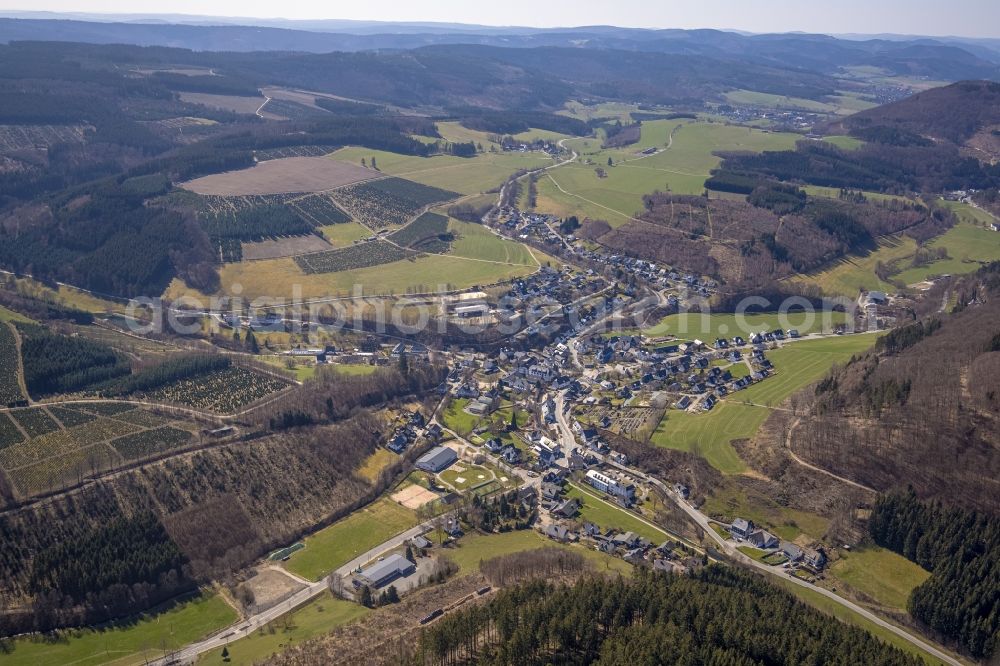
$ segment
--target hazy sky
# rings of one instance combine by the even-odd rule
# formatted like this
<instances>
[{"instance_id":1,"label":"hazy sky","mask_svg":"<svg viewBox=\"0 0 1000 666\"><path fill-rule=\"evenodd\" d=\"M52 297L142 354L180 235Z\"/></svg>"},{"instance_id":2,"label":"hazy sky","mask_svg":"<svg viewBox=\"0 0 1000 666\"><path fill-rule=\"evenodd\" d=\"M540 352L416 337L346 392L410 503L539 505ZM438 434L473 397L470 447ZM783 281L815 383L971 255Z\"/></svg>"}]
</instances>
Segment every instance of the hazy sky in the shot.
<instances>
[{"instance_id":1,"label":"hazy sky","mask_svg":"<svg viewBox=\"0 0 1000 666\"><path fill-rule=\"evenodd\" d=\"M804 31L830 33L887 33L1000 37L1000 0L839 0L825 3L814 0L354 0L311 0L282 3L271 0L111 0L0 0L0 10L37 10L116 13L164 13L295 19L349 19L395 21L433 21L545 27L605 24L636 27L723 28L762 32Z\"/></svg>"}]
</instances>

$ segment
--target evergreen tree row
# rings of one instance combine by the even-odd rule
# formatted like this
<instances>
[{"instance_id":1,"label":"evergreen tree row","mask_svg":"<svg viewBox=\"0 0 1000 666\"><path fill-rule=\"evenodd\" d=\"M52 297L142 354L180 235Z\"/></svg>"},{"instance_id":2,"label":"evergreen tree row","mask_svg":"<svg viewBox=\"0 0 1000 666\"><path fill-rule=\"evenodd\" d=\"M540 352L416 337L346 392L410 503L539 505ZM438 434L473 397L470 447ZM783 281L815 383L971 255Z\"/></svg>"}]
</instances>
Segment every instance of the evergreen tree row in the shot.
<instances>
[{"instance_id":1,"label":"evergreen tree row","mask_svg":"<svg viewBox=\"0 0 1000 666\"><path fill-rule=\"evenodd\" d=\"M792 595L750 573L715 564L689 577L638 570L633 580L587 577L568 588L537 580L503 590L490 603L446 616L422 633L415 661L428 664L593 664L635 666L659 664L766 665L819 664L853 666L858 664L915 665L922 662L860 629L839 623L796 600Z\"/></svg>"}]
</instances>

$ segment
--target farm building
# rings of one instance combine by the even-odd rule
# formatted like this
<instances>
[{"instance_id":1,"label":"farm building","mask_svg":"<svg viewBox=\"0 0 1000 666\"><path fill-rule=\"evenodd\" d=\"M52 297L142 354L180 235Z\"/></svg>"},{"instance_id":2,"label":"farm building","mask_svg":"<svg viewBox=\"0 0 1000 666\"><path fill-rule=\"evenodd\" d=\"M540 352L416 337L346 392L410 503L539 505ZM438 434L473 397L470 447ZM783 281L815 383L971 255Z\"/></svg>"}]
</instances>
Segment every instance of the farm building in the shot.
<instances>
[{"instance_id":1,"label":"farm building","mask_svg":"<svg viewBox=\"0 0 1000 666\"><path fill-rule=\"evenodd\" d=\"M382 587L399 578L409 576L417 570L414 563L397 554L388 556L383 560L361 571L357 578L361 584L377 588Z\"/></svg>"},{"instance_id":2,"label":"farm building","mask_svg":"<svg viewBox=\"0 0 1000 666\"><path fill-rule=\"evenodd\" d=\"M439 446L432 449L418 459L415 465L417 469L433 473L439 472L447 468L457 460L457 455L454 450L443 446Z\"/></svg>"}]
</instances>

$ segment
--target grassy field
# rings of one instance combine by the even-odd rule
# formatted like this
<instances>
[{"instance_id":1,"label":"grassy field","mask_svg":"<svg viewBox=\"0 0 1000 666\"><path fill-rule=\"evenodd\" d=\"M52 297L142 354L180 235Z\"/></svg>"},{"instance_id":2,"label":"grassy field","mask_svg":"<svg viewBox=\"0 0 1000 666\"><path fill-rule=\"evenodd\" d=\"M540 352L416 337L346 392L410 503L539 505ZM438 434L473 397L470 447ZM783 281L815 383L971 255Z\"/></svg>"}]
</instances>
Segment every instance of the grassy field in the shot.
<instances>
[{"instance_id":1,"label":"grassy field","mask_svg":"<svg viewBox=\"0 0 1000 666\"><path fill-rule=\"evenodd\" d=\"M657 528L652 527L628 512L599 497L596 493L571 483L566 493L567 497L579 499L582 505L580 519L592 522L604 529L613 528L624 531L631 531L645 538L658 545L668 537L667 533Z\"/></svg>"},{"instance_id":2,"label":"grassy field","mask_svg":"<svg viewBox=\"0 0 1000 666\"><path fill-rule=\"evenodd\" d=\"M378 370L378 366L365 364L339 364L332 366L337 373L348 376L364 376L372 374Z\"/></svg>"},{"instance_id":3,"label":"grassy field","mask_svg":"<svg viewBox=\"0 0 1000 666\"><path fill-rule=\"evenodd\" d=\"M727 474L738 474L746 468L731 444L732 440L752 437L768 415L767 407L776 406L796 391L822 378L835 363L844 363L854 354L864 351L874 343L875 335L862 334L798 341L767 353L778 373L745 390L730 396L709 413L690 413L669 409L650 439L656 445L690 452L700 455L716 468Z\"/></svg>"},{"instance_id":4,"label":"grassy field","mask_svg":"<svg viewBox=\"0 0 1000 666\"><path fill-rule=\"evenodd\" d=\"M442 414L442 421L446 427L462 435L468 435L476 426L479 422L480 418L464 411L464 408L469 404L470 400L466 398L461 398L452 400L448 407Z\"/></svg>"},{"instance_id":5,"label":"grassy field","mask_svg":"<svg viewBox=\"0 0 1000 666\"><path fill-rule=\"evenodd\" d=\"M837 136L825 136L823 140L845 150L855 150L863 146L865 142L850 136L841 135Z\"/></svg>"},{"instance_id":6,"label":"grassy field","mask_svg":"<svg viewBox=\"0 0 1000 666\"><path fill-rule=\"evenodd\" d=\"M218 595L208 595L177 605L162 613L141 617L138 621L109 628L59 632L57 640L22 638L9 642L10 651L0 650L0 662L7 666L89 666L99 664L112 664L116 666L127 666L146 663L150 660L162 657L166 651L173 650L200 639L238 620L235 610Z\"/></svg>"},{"instance_id":7,"label":"grassy field","mask_svg":"<svg viewBox=\"0 0 1000 666\"><path fill-rule=\"evenodd\" d=\"M463 289L475 286L486 285L530 274L537 270L537 264L523 265L495 263L448 255L426 255L411 259L407 259L367 268L319 274L305 274L292 258L270 259L247 263L224 264L220 271L221 291L226 294L239 293L248 300L259 297L291 298L297 284L303 298L352 295L356 286L360 287L365 295L384 295L429 292L443 286L447 289ZM176 279L167 287L166 295L173 299L184 295L202 299L206 304L208 296L190 289ZM239 285L237 292L232 291L235 285Z\"/></svg>"},{"instance_id":8,"label":"grassy field","mask_svg":"<svg viewBox=\"0 0 1000 666\"><path fill-rule=\"evenodd\" d=\"M840 552L840 558L830 569L831 574L853 588L867 595L883 605L905 611L907 600L913 589L924 582L931 574L918 565L891 551L876 547L848 552Z\"/></svg>"},{"instance_id":9,"label":"grassy field","mask_svg":"<svg viewBox=\"0 0 1000 666\"><path fill-rule=\"evenodd\" d=\"M845 257L826 270L812 274L795 277L794 280L817 285L825 294L845 296L851 298L856 297L861 289L885 291L891 293L895 291L895 286L878 278L874 273L878 262L887 263L912 257L916 250L916 241L906 236L881 238L877 250L863 256L855 255Z\"/></svg>"},{"instance_id":10,"label":"grassy field","mask_svg":"<svg viewBox=\"0 0 1000 666\"><path fill-rule=\"evenodd\" d=\"M309 639L326 634L336 628L361 618L370 611L361 605L336 598L326 593L320 597L309 602L271 623L272 631L267 628L261 628L256 633L228 645L229 659L223 660L220 649L200 656L197 664L245 666L264 662L273 655Z\"/></svg>"},{"instance_id":11,"label":"grassy field","mask_svg":"<svg viewBox=\"0 0 1000 666\"><path fill-rule=\"evenodd\" d=\"M689 452L702 456L714 467L727 474L738 474L745 470L745 465L729 442L735 439L747 438L753 435L767 417L768 409L743 405L724 400L710 412L694 414L671 409L666 413L650 440L655 445Z\"/></svg>"},{"instance_id":12,"label":"grassy field","mask_svg":"<svg viewBox=\"0 0 1000 666\"><path fill-rule=\"evenodd\" d=\"M746 489L731 481L727 481L713 489L701 508L708 515L721 521L731 522L736 516L751 520L757 525L764 526L780 538L791 541L804 534L816 541L823 538L829 526L829 520L817 514L782 506L770 497Z\"/></svg>"},{"instance_id":13,"label":"grassy field","mask_svg":"<svg viewBox=\"0 0 1000 666\"><path fill-rule=\"evenodd\" d=\"M829 598L814 590L778 578L777 583L782 586L804 603L847 624L859 627L869 632L884 642L892 645L906 652L920 657L928 664L937 666L943 664L940 660L924 652L912 644Z\"/></svg>"},{"instance_id":14,"label":"grassy field","mask_svg":"<svg viewBox=\"0 0 1000 666\"><path fill-rule=\"evenodd\" d=\"M616 102L607 102L594 105L588 105L575 101L570 101L565 104L565 108L557 113L586 121L597 119L617 119L625 122L631 120L630 112L638 111L638 105Z\"/></svg>"},{"instance_id":15,"label":"grassy field","mask_svg":"<svg viewBox=\"0 0 1000 666\"><path fill-rule=\"evenodd\" d=\"M479 224L463 222L451 218L448 223L448 228L455 236L450 255L473 259L525 266L537 267L539 264L529 248L522 244L499 237L488 229Z\"/></svg>"},{"instance_id":16,"label":"grassy field","mask_svg":"<svg viewBox=\"0 0 1000 666\"><path fill-rule=\"evenodd\" d=\"M570 135L568 135L553 131L535 128L528 129L530 130L513 135L514 140L525 142L532 142L538 140L557 142L562 139L570 138Z\"/></svg>"},{"instance_id":17,"label":"grassy field","mask_svg":"<svg viewBox=\"0 0 1000 666\"><path fill-rule=\"evenodd\" d=\"M805 191L809 196L835 199L839 199L840 193L840 188L811 185L804 185L799 188ZM914 203L914 200L904 196L880 193L876 192L864 191L863 194L868 200L885 202L892 201ZM840 137L848 139L851 137ZM828 137L828 139L835 137Z\"/></svg>"},{"instance_id":18,"label":"grassy field","mask_svg":"<svg viewBox=\"0 0 1000 666\"><path fill-rule=\"evenodd\" d=\"M575 149L580 155L577 162L552 170L538 182L539 198L538 209L562 215L573 214L584 217L605 219L614 226L622 224L642 208L642 195L667 188L679 194L701 194L710 170L718 166L720 159L711 153L720 150L738 150L755 151L793 148L797 135L765 132L741 127L687 120L658 120L643 123L641 141L624 149L601 149L599 139L590 138L567 141L566 145ZM637 155L638 151L655 146L662 151L650 156ZM598 166L606 170L607 177L599 178L595 170ZM616 166L607 167L609 157Z\"/></svg>"},{"instance_id":19,"label":"grassy field","mask_svg":"<svg viewBox=\"0 0 1000 666\"><path fill-rule=\"evenodd\" d=\"M738 402L744 401L775 407L798 390L822 378L834 364L845 364L853 355L863 353L875 343L876 334L857 334L855 335L833 336L820 339L798 341L766 353L779 374L734 395L729 399Z\"/></svg>"},{"instance_id":20,"label":"grassy field","mask_svg":"<svg viewBox=\"0 0 1000 666\"><path fill-rule=\"evenodd\" d=\"M834 105L809 99L799 98L746 90L736 90L725 93L725 97L731 104L748 105L771 108L798 109L819 112L833 112L837 109Z\"/></svg>"},{"instance_id":21,"label":"grassy field","mask_svg":"<svg viewBox=\"0 0 1000 666\"><path fill-rule=\"evenodd\" d=\"M461 574L478 570L481 561L517 552L549 547L557 547L569 549L582 554L601 570L608 569L628 574L632 566L622 560L579 545L559 544L544 537L534 530L528 529L496 534L470 534L460 539L455 547L439 551L452 559L459 566Z\"/></svg>"},{"instance_id":22,"label":"grassy field","mask_svg":"<svg viewBox=\"0 0 1000 666\"><path fill-rule=\"evenodd\" d=\"M551 158L539 153L523 153L485 152L469 158L464 158L447 155L437 155L429 157L410 156L361 148L348 147L333 153L331 158L359 165L362 158L369 164L374 156L379 170L386 175L398 176L427 185L438 187L463 194L477 194L499 186L512 174L518 170L544 166L552 162Z\"/></svg>"},{"instance_id":23,"label":"grassy field","mask_svg":"<svg viewBox=\"0 0 1000 666\"><path fill-rule=\"evenodd\" d=\"M35 323L33 320L18 313L1 306L0 307L0 322L31 323Z\"/></svg>"},{"instance_id":24,"label":"grassy field","mask_svg":"<svg viewBox=\"0 0 1000 666\"><path fill-rule=\"evenodd\" d=\"M305 539L305 548L293 554L285 566L288 571L310 580L317 580L347 562L417 523L416 514L385 497Z\"/></svg>"},{"instance_id":25,"label":"grassy field","mask_svg":"<svg viewBox=\"0 0 1000 666\"><path fill-rule=\"evenodd\" d=\"M337 224L321 226L318 229L323 236L329 243L335 247L342 247L350 245L355 241L363 239L372 235L372 231L357 222L346 222Z\"/></svg>"},{"instance_id":26,"label":"grassy field","mask_svg":"<svg viewBox=\"0 0 1000 666\"><path fill-rule=\"evenodd\" d=\"M835 326L846 321L846 312L829 312L811 313L791 312L784 315L777 313L746 314L739 317L734 314L716 314L684 313L668 315L656 325L641 332L648 337L674 336L683 339L700 339L708 343L719 337L731 337L735 335L746 337L751 333L783 329L796 329L803 335L815 332L831 332Z\"/></svg>"},{"instance_id":27,"label":"grassy field","mask_svg":"<svg viewBox=\"0 0 1000 666\"><path fill-rule=\"evenodd\" d=\"M1000 260L1000 234L991 231L985 226L996 221L988 212L957 202L942 202L956 214L960 222L940 236L925 244L928 249L945 248L949 258L914 267L911 261L917 250L917 243L907 236L882 237L876 250L864 256L854 255L843 259L827 270L795 279L815 284L827 293L855 297L860 289L894 292L897 288L892 284L881 280L874 274L877 263L894 264L901 270L891 277L894 281L909 285L922 281L932 276L947 274L966 274L976 270L985 262ZM818 188L808 187L807 192L814 194L813 190L829 190L830 196L836 196L836 191L831 188ZM866 192L866 196L888 199L891 195L874 195Z\"/></svg>"},{"instance_id":28,"label":"grassy field","mask_svg":"<svg viewBox=\"0 0 1000 666\"><path fill-rule=\"evenodd\" d=\"M366 459L358 470L359 475L371 482L377 480L379 473L386 467L399 458L396 455L386 449L378 449Z\"/></svg>"},{"instance_id":29,"label":"grassy field","mask_svg":"<svg viewBox=\"0 0 1000 666\"><path fill-rule=\"evenodd\" d=\"M1000 260L1000 233L989 230L988 225L996 221L988 212L957 202L943 202L959 217L959 223L940 236L927 243L926 248L931 249L945 248L949 258L940 260L921 266L908 268L892 277L908 285L924 280L929 277L946 274L957 275L969 273L976 270L984 263Z\"/></svg>"}]
</instances>

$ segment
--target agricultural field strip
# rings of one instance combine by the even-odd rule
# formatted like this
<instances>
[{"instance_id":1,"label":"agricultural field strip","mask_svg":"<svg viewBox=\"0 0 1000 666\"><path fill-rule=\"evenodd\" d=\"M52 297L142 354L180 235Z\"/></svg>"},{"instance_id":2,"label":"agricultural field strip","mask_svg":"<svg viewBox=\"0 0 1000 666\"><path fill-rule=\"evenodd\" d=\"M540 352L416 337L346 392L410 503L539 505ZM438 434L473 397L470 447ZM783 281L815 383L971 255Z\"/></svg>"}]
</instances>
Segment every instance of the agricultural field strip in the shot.
<instances>
[{"instance_id":1,"label":"agricultural field strip","mask_svg":"<svg viewBox=\"0 0 1000 666\"><path fill-rule=\"evenodd\" d=\"M624 213L608 206L586 198L581 195L566 190L549 174L545 174L560 192L566 195L574 197L615 214L631 222L635 222L655 226L658 231L662 231L674 233L688 238L699 237L718 243L725 244L736 245L736 241L718 238L714 238L710 235L677 229L649 222Z\"/></svg>"},{"instance_id":2,"label":"agricultural field strip","mask_svg":"<svg viewBox=\"0 0 1000 666\"><path fill-rule=\"evenodd\" d=\"M106 416L77 426L55 431L30 439L15 446L33 445L37 440L48 438L43 444L48 445L53 442L56 446L70 445L57 453L12 466L5 464L9 460L18 461L19 455L10 456L0 453L0 465L5 471L12 472L71 455L78 451L83 451L102 444L110 444L114 449L114 442L120 439L173 426L184 422L176 420L145 426L110 416ZM136 430L115 431L111 426L99 429L95 434L92 428L102 421L111 421ZM76 446L77 441L90 443L82 446ZM91 439L93 433L98 437L105 435L102 439ZM32 455L30 450L23 455ZM2 450L7 452L14 446ZM85 439L76 440L78 436ZM62 437L55 437L59 433Z\"/></svg>"},{"instance_id":3,"label":"agricultural field strip","mask_svg":"<svg viewBox=\"0 0 1000 666\"><path fill-rule=\"evenodd\" d=\"M25 394L23 380L23 372L19 338L13 326L6 322L0 322L0 404L5 404L23 399Z\"/></svg>"}]
</instances>

